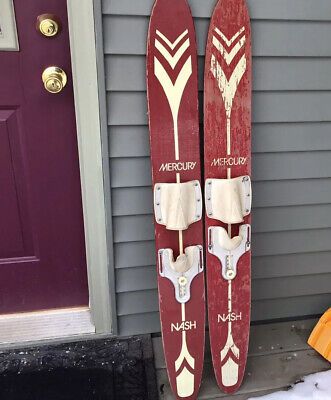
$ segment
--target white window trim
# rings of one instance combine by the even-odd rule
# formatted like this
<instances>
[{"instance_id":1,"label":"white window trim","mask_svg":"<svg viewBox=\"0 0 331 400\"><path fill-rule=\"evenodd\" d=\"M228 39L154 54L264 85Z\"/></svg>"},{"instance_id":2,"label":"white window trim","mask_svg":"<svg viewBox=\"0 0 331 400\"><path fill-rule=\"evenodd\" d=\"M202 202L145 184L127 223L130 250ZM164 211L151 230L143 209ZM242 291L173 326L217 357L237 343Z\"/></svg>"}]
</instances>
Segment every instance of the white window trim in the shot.
<instances>
[{"instance_id":1,"label":"white window trim","mask_svg":"<svg viewBox=\"0 0 331 400\"><path fill-rule=\"evenodd\" d=\"M17 30L15 16L13 0L1 0L0 15L0 51L18 51L19 47L17 35Z\"/></svg>"}]
</instances>

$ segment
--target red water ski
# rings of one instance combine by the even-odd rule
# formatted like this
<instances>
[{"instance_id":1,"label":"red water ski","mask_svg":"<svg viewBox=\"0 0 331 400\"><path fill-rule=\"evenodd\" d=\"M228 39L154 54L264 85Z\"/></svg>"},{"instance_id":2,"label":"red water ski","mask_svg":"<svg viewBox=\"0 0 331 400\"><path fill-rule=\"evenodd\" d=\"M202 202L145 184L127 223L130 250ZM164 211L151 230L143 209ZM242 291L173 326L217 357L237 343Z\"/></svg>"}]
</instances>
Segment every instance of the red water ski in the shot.
<instances>
[{"instance_id":1,"label":"red water ski","mask_svg":"<svg viewBox=\"0 0 331 400\"><path fill-rule=\"evenodd\" d=\"M212 16L207 43L205 66L204 120L205 130L205 182L207 261L206 259L209 327L213 364L218 384L222 390L228 393L235 392L240 386L244 375L249 338L250 318L251 278L251 220L250 215L251 199L251 35L248 11L244 0L219 0Z\"/></svg>"},{"instance_id":2,"label":"red water ski","mask_svg":"<svg viewBox=\"0 0 331 400\"><path fill-rule=\"evenodd\" d=\"M203 199L201 194L198 104L197 57L195 34L192 17L186 0L157 0L152 11L149 29L147 57L147 82L153 187L154 193L155 233L157 256L157 269L161 322L164 351L170 384L174 393L178 399L196 399L200 385L203 366L205 319L205 302L202 245L203 245L202 208Z\"/></svg>"}]
</instances>

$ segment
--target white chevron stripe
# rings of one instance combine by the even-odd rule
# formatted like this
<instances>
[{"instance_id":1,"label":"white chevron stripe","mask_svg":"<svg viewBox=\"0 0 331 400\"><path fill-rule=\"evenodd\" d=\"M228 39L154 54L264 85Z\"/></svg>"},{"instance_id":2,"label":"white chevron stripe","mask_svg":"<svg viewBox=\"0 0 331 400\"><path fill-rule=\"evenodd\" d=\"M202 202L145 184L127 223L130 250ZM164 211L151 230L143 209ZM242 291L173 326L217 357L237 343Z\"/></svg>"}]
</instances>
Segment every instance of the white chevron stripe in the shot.
<instances>
[{"instance_id":1,"label":"white chevron stripe","mask_svg":"<svg viewBox=\"0 0 331 400\"><path fill-rule=\"evenodd\" d=\"M213 44L224 58L228 66L232 61L233 59L244 45L246 40L245 36L242 37L232 49L229 53L227 52L223 46L215 36L213 36Z\"/></svg>"},{"instance_id":2,"label":"white chevron stripe","mask_svg":"<svg viewBox=\"0 0 331 400\"><path fill-rule=\"evenodd\" d=\"M182 371L176 378L177 390L177 394L181 397L187 397L191 396L194 392L194 375L184 367ZM183 364L185 359L192 369L196 368L195 367L195 359L191 355L189 351L187 346L186 335L186 331L182 331L182 342L181 351L179 356L175 362L175 369L177 373ZM181 311L182 321L184 322L186 318L185 313L186 313L185 306L184 302L181 306Z\"/></svg>"},{"instance_id":3,"label":"white chevron stripe","mask_svg":"<svg viewBox=\"0 0 331 400\"><path fill-rule=\"evenodd\" d=\"M229 81L228 81L224 72L221 67L217 61L215 56L212 54L211 63L211 71L213 75L216 79L223 99L227 117L229 120L231 116L232 107L234 98L239 84L246 70L246 59L245 55L243 55L234 70L231 76Z\"/></svg>"},{"instance_id":4,"label":"white chevron stripe","mask_svg":"<svg viewBox=\"0 0 331 400\"><path fill-rule=\"evenodd\" d=\"M170 65L172 69L174 69L181 58L190 45L190 41L189 38L188 38L173 56L169 53L167 49L156 39L155 42L155 46L160 52Z\"/></svg>"},{"instance_id":5,"label":"white chevron stripe","mask_svg":"<svg viewBox=\"0 0 331 400\"><path fill-rule=\"evenodd\" d=\"M229 48L235 40L239 37L241 33L245 31L245 27L243 27L230 39L228 39L223 32L222 32L217 28L215 28L215 32L222 38Z\"/></svg>"},{"instance_id":6,"label":"white chevron stripe","mask_svg":"<svg viewBox=\"0 0 331 400\"><path fill-rule=\"evenodd\" d=\"M172 49L170 50L174 50L175 48L178 44L188 33L188 29L187 29L179 36L178 36L174 42L172 42L164 35L163 35L160 31L156 30L156 34Z\"/></svg>"},{"instance_id":7,"label":"white chevron stripe","mask_svg":"<svg viewBox=\"0 0 331 400\"><path fill-rule=\"evenodd\" d=\"M179 356L175 362L175 368L178 372L185 359L193 370L195 366L195 361L194 359L189 352L187 347L186 336L186 332L182 332L182 343L181 352Z\"/></svg>"},{"instance_id":8,"label":"white chevron stripe","mask_svg":"<svg viewBox=\"0 0 331 400\"><path fill-rule=\"evenodd\" d=\"M226 363L221 367L222 377L222 382L224 386L229 387L235 385L238 381L238 377L239 367L238 363L234 361L230 356ZM220 352L221 360L222 361L224 360L230 351L234 354L237 359L239 359L240 353L239 349L234 342L232 332L232 322L228 320L228 330L227 341L224 347ZM228 282L228 312L230 316L232 309L232 282L230 279Z\"/></svg>"},{"instance_id":9,"label":"white chevron stripe","mask_svg":"<svg viewBox=\"0 0 331 400\"><path fill-rule=\"evenodd\" d=\"M192 65L191 56L189 56L183 67L177 77L175 84L173 84L169 76L163 66L158 59L154 56L154 72L162 87L168 100L172 115L173 119L174 127L175 149L175 156L176 160L179 160L179 153L178 130L178 114L180 105L185 88L189 79L192 74Z\"/></svg>"}]
</instances>

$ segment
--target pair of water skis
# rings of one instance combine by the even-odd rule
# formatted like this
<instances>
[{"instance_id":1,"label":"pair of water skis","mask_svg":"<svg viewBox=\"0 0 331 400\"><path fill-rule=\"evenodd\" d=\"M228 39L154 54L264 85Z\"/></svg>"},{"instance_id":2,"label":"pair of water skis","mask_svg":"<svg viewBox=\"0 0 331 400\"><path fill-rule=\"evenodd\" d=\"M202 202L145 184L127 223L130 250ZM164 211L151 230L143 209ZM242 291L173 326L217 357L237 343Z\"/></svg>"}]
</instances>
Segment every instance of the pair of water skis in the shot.
<instances>
[{"instance_id":1,"label":"pair of water skis","mask_svg":"<svg viewBox=\"0 0 331 400\"><path fill-rule=\"evenodd\" d=\"M250 318L251 242L250 212L251 208L251 49L250 22L245 0L219 0L212 15L206 47L204 85L204 154L201 153L199 128L197 50L193 20L186 0L156 0L152 11L149 29L147 57L147 83L154 203L158 285L163 344L168 374L172 389L177 399L197 399L203 368L205 333L205 311L207 298L209 331L213 365L218 386L227 394L237 391L243 380L248 348ZM207 297L205 291L204 268L207 276ZM204 164L204 184L200 172Z\"/></svg>"}]
</instances>

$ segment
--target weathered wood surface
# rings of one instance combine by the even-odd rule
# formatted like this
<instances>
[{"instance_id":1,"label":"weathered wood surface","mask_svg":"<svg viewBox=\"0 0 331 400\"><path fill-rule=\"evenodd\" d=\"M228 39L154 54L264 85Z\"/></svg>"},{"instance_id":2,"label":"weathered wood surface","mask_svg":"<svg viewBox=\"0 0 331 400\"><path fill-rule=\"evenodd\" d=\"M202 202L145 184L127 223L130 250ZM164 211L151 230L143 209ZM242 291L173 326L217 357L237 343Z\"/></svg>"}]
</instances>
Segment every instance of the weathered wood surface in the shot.
<instances>
[{"instance_id":1,"label":"weathered wood surface","mask_svg":"<svg viewBox=\"0 0 331 400\"><path fill-rule=\"evenodd\" d=\"M203 381L198 400L220 399L225 400L245 400L250 397L262 395L274 391L287 388L306 375L328 369L331 365L307 345L307 340L310 333L317 320L311 319L307 320L267 324L251 327L251 336L247 367L243 385L235 396L228 396L221 393L217 386L212 369L210 358L209 348L207 345L205 367ZM159 338L153 338L155 366L156 364L160 400L174 400L171 396L164 371L164 363Z\"/></svg>"}]
</instances>

